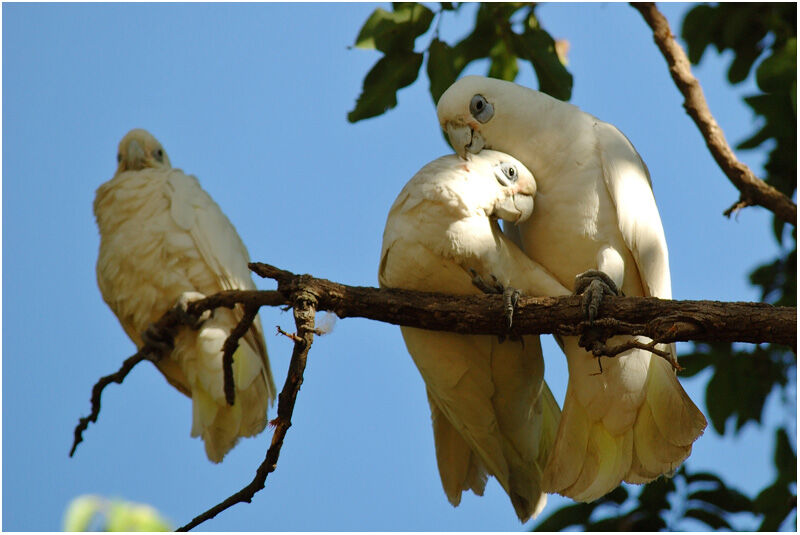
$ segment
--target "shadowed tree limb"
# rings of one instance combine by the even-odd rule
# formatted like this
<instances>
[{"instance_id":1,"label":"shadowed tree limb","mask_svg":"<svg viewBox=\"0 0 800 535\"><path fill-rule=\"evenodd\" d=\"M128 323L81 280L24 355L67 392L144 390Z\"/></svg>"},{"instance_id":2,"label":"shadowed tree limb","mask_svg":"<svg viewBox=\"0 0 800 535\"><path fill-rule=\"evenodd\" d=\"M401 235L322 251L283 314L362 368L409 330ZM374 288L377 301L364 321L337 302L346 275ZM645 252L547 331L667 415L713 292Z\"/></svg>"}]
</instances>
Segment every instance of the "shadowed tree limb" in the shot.
<instances>
[{"instance_id":1,"label":"shadowed tree limb","mask_svg":"<svg viewBox=\"0 0 800 535\"><path fill-rule=\"evenodd\" d=\"M676 85L684 97L684 107L699 128L714 159L729 179L740 192L740 199L724 213L726 216L746 206L759 205L773 212L777 218L796 227L797 219L797 206L791 199L770 185L755 176L748 166L738 160L727 142L721 129L711 113L706 101L700 84L692 74L689 60L680 44L676 41L665 18L653 3L631 3L632 7L639 11L653 31L654 40L668 63L670 73Z\"/></svg>"}]
</instances>

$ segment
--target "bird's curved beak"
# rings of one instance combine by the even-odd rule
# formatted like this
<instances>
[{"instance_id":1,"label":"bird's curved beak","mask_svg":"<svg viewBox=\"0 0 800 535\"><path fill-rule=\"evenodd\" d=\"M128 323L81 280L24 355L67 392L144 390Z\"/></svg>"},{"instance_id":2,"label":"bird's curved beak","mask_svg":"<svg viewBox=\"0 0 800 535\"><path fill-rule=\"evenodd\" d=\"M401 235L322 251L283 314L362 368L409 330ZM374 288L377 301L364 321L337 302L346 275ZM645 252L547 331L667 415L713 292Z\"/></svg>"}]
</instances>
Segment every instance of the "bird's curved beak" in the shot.
<instances>
[{"instance_id":1,"label":"bird's curved beak","mask_svg":"<svg viewBox=\"0 0 800 535\"><path fill-rule=\"evenodd\" d=\"M129 170L136 169L140 169L144 167L146 156L145 150L137 140L131 139L128 143L125 152L125 156L120 163L121 167Z\"/></svg>"},{"instance_id":2,"label":"bird's curved beak","mask_svg":"<svg viewBox=\"0 0 800 535\"><path fill-rule=\"evenodd\" d=\"M534 200L533 196L520 193L501 198L495 205L493 215L503 220L517 224L528 219L532 215L534 204Z\"/></svg>"},{"instance_id":3,"label":"bird's curved beak","mask_svg":"<svg viewBox=\"0 0 800 535\"><path fill-rule=\"evenodd\" d=\"M444 126L451 144L453 148L461 158L466 159L467 152L476 153L480 152L485 147L485 142L479 132L475 132L469 125L448 121Z\"/></svg>"}]
</instances>

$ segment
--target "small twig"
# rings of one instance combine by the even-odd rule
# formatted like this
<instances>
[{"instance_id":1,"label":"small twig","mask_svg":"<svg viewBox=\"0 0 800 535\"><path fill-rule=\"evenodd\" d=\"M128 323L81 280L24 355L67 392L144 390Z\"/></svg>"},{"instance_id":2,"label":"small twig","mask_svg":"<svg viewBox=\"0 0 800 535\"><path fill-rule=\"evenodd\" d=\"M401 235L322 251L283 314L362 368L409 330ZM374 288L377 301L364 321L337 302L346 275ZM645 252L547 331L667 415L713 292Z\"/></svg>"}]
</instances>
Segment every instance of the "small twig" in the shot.
<instances>
[{"instance_id":1,"label":"small twig","mask_svg":"<svg viewBox=\"0 0 800 535\"><path fill-rule=\"evenodd\" d=\"M753 205L752 201L745 200L740 198L737 202L723 212L723 213L727 218L734 214L738 214L739 211L749 206Z\"/></svg>"},{"instance_id":2,"label":"small twig","mask_svg":"<svg viewBox=\"0 0 800 535\"><path fill-rule=\"evenodd\" d=\"M255 318L258 313L259 307L251 305L246 305L242 318L226 339L223 345L223 357L222 361L223 367L224 391L227 403L232 406L235 401L235 385L233 375L233 355L237 349L240 340L248 331L252 325Z\"/></svg>"},{"instance_id":3,"label":"small twig","mask_svg":"<svg viewBox=\"0 0 800 535\"><path fill-rule=\"evenodd\" d=\"M297 395L302 384L308 351L313 341L314 321L316 306L316 297L309 293L303 291L294 299L294 315L297 328L297 334L294 339L294 347L286 381L278 399L277 418L270 422L276 426L271 443L264 460L257 470L254 479L245 487L222 502L203 513L184 526L180 527L177 531L188 531L205 521L212 519L221 512L240 502L250 503L254 495L264 487L267 475L275 470L286 433L291 425L291 420Z\"/></svg>"},{"instance_id":4,"label":"small twig","mask_svg":"<svg viewBox=\"0 0 800 535\"><path fill-rule=\"evenodd\" d=\"M73 456L79 443L83 440L82 434L88 427L89 423L95 423L98 419L101 406L101 396L105 387L112 383L121 384L133 368L140 362L144 360L150 360L154 362L161 358L162 349L145 343L137 353L125 360L117 372L100 378L92 388L91 403L91 411L89 416L81 418L74 431L74 441L69 456ZM185 317L178 309L174 308L167 311L152 327L159 332L171 334L174 339L175 330L182 324ZM167 342L172 343L171 339Z\"/></svg>"},{"instance_id":5,"label":"small twig","mask_svg":"<svg viewBox=\"0 0 800 535\"><path fill-rule=\"evenodd\" d=\"M689 61L683 49L675 39L666 19L653 3L632 3L631 5L640 12L653 31L654 40L668 63L670 73L676 85L684 97L684 107L699 128L714 159L729 179L740 192L741 197L732 207L724 212L727 217L734 211L749 205L759 205L773 212L777 218L796 227L797 219L797 206L790 198L754 175L750 168L738 160L727 142L721 129L711 113L698 80L692 75Z\"/></svg>"},{"instance_id":6,"label":"small twig","mask_svg":"<svg viewBox=\"0 0 800 535\"><path fill-rule=\"evenodd\" d=\"M287 337L296 342L300 341L301 340L297 335L293 333L289 333L283 330L280 326L276 326L277 330L277 334L280 334Z\"/></svg>"},{"instance_id":7,"label":"small twig","mask_svg":"<svg viewBox=\"0 0 800 535\"><path fill-rule=\"evenodd\" d=\"M658 341L652 341L648 343L644 343L634 338L623 343L611 346L608 346L600 342L594 342L588 347L595 357L608 357L612 358L622 353L631 349L639 349L648 351L668 361L676 371L682 371L683 369L677 362L669 351L660 350L656 348Z\"/></svg>"},{"instance_id":8,"label":"small twig","mask_svg":"<svg viewBox=\"0 0 800 535\"><path fill-rule=\"evenodd\" d=\"M129 373L136 365L145 360L153 360L153 349L148 347L143 347L140 351L125 360L119 370L112 374L100 378L92 388L91 403L91 411L89 416L80 418L79 422L74 431L74 441L68 456L73 456L79 443L83 440L82 434L88 427L89 423L96 423L101 407L101 395L106 386L112 383L116 383L121 384Z\"/></svg>"}]
</instances>

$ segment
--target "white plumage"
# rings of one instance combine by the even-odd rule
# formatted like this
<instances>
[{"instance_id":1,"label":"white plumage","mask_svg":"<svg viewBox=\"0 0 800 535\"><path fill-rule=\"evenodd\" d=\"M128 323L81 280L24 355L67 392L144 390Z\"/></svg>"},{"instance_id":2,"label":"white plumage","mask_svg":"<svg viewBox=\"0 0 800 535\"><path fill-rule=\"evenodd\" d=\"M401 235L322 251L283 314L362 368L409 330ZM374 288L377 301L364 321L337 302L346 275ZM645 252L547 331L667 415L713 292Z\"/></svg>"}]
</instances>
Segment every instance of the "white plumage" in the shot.
<instances>
[{"instance_id":1,"label":"white plumage","mask_svg":"<svg viewBox=\"0 0 800 535\"><path fill-rule=\"evenodd\" d=\"M437 111L441 127L446 130L455 150L462 156L489 148L508 153L521 161L537 177L537 207L531 218L519 226L522 247L528 256L552 272L561 284L571 288L576 275L593 268L607 273L625 295L672 298L666 242L646 166L627 138L618 129L568 104L514 83L470 75L457 81L441 96ZM544 477L544 490L589 502L613 490L620 482L643 483L675 470L691 453L691 446L707 425L704 417L682 389L668 361L642 350L631 350L615 358L602 358L602 375L596 359L577 345L577 339L566 337L560 341L567 357L570 377L558 435ZM628 338L619 335L607 343L620 343ZM666 348L674 355L674 347Z\"/></svg>"},{"instance_id":2,"label":"white plumage","mask_svg":"<svg viewBox=\"0 0 800 535\"><path fill-rule=\"evenodd\" d=\"M526 336L522 340L499 342L496 336L463 335L402 327L403 338L424 380L431 409L438 467L445 492L452 505L458 505L465 489L482 496L488 475L494 475L508 494L521 521L539 513L547 500L541 488L542 473L559 421L559 408L543 378L543 361L538 336ZM516 223L530 216L536 184L526 168L507 155L486 150L464 161L453 155L440 158L423 167L401 191L388 216L384 233L379 274L380 286L456 294L481 293L472 283L471 268L484 278L495 275L501 283L541 295L565 295L570 293L548 273L525 256L500 230L497 217Z\"/></svg>"},{"instance_id":3,"label":"white plumage","mask_svg":"<svg viewBox=\"0 0 800 535\"><path fill-rule=\"evenodd\" d=\"M247 267L249 254L231 223L194 177L172 168L168 156L158 141L146 131L135 128L126 135L119 144L118 167L113 178L98 188L93 206L101 237L97 268L98 285L105 301L116 315L125 331L138 347L143 346L142 333L180 300L194 300L223 290L256 288ZM192 398L193 414L191 435L203 437L208 458L218 463L242 436L255 436L265 428L268 404L274 400L275 390L260 322L257 318L234 354L235 404L228 407L223 391L222 344L242 316L242 308L231 309L220 308L196 330L182 328L176 338L173 352L156 364L173 387Z\"/></svg>"}]
</instances>

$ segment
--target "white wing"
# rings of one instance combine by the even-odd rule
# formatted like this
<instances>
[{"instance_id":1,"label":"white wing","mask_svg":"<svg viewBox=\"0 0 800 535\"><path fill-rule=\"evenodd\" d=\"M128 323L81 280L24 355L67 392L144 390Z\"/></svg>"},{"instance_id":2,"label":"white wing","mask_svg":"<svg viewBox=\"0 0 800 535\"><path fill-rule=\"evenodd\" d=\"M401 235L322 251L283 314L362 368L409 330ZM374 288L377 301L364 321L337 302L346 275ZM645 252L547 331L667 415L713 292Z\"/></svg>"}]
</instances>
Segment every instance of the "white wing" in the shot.
<instances>
[{"instance_id":1,"label":"white wing","mask_svg":"<svg viewBox=\"0 0 800 535\"><path fill-rule=\"evenodd\" d=\"M207 295L219 291L238 289L256 290L248 268L249 256L246 248L234 227L215 202L201 187L195 176L185 174L179 169L171 169L165 185L169 190L168 196L172 199L170 213L175 223L190 234L195 245L215 282L216 289L197 289ZM276 388L268 362L267 352L263 339L263 330L260 320L257 316L252 327L243 339L261 358L270 399L274 400ZM243 316L243 310L239 306L234 311L237 321Z\"/></svg>"},{"instance_id":2,"label":"white wing","mask_svg":"<svg viewBox=\"0 0 800 535\"><path fill-rule=\"evenodd\" d=\"M638 153L628 139L614 126L597 120L595 127L600 146L599 152L602 163L603 177L608 191L615 206L620 231L636 262L646 295L667 299L671 299L671 286L667 247L663 228L654 197L648 170Z\"/></svg>"}]
</instances>

